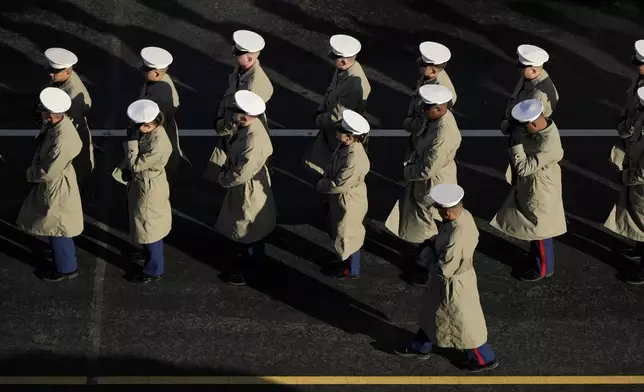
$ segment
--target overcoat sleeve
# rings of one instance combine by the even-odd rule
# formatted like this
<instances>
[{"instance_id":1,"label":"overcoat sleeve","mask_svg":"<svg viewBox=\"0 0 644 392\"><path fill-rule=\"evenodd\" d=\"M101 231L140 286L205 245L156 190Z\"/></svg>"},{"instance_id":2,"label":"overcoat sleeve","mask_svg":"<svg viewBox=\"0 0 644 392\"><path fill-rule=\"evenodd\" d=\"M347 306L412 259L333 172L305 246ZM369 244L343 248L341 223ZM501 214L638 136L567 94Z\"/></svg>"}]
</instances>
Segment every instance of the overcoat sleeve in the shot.
<instances>
[{"instance_id":1,"label":"overcoat sleeve","mask_svg":"<svg viewBox=\"0 0 644 392\"><path fill-rule=\"evenodd\" d=\"M350 85L344 88L337 102L330 111L319 114L316 119L316 125L322 129L326 129L334 127L342 118L342 112L347 109L360 111L359 109L362 105L363 94L360 77L352 77L348 82Z\"/></svg>"},{"instance_id":2,"label":"overcoat sleeve","mask_svg":"<svg viewBox=\"0 0 644 392\"><path fill-rule=\"evenodd\" d=\"M522 144L519 144L510 148L510 159L515 169L518 176L523 177L530 176L548 164L559 162L563 157L563 150L560 148L553 148L549 146L546 148L530 155L526 155L525 151Z\"/></svg>"},{"instance_id":3,"label":"overcoat sleeve","mask_svg":"<svg viewBox=\"0 0 644 392\"><path fill-rule=\"evenodd\" d=\"M460 261L462 257L462 247L458 238L460 235L458 231L451 234L448 244L440 251L438 259L438 265L442 275L447 278L449 278L453 276L460 266Z\"/></svg>"},{"instance_id":4,"label":"overcoat sleeve","mask_svg":"<svg viewBox=\"0 0 644 392\"><path fill-rule=\"evenodd\" d=\"M65 168L70 162L70 156L66 153L64 145L64 137L57 135L54 140L51 148L46 156L43 160L40 165L32 165L27 169L26 178L28 182L37 183L51 181L60 175Z\"/></svg>"},{"instance_id":5,"label":"overcoat sleeve","mask_svg":"<svg viewBox=\"0 0 644 392\"><path fill-rule=\"evenodd\" d=\"M159 164L163 158L162 152L157 149L153 148L152 151L141 154L139 152L138 140L133 140L124 143L124 147L126 156L125 163L126 168L132 173L136 173L151 169Z\"/></svg>"},{"instance_id":6,"label":"overcoat sleeve","mask_svg":"<svg viewBox=\"0 0 644 392\"><path fill-rule=\"evenodd\" d=\"M219 176L219 184L225 188L229 188L241 185L249 181L261 170L265 163L262 159L261 152L256 144L255 137L250 133L245 139L245 145L234 166L230 165L230 156Z\"/></svg>"},{"instance_id":7,"label":"overcoat sleeve","mask_svg":"<svg viewBox=\"0 0 644 392\"><path fill-rule=\"evenodd\" d=\"M325 178L320 180L317 185L317 189L320 193L331 194L336 194L345 193L355 185L357 181L357 176L354 175L356 167L355 166L355 160L354 155L351 151L346 157L346 162L341 169L335 174L333 178Z\"/></svg>"},{"instance_id":8,"label":"overcoat sleeve","mask_svg":"<svg viewBox=\"0 0 644 392\"><path fill-rule=\"evenodd\" d=\"M448 155L446 150L447 144L445 138L440 135L435 138L433 142L423 154L422 159L418 162L407 165L404 169L404 178L408 181L426 181L436 176L441 169L446 166L448 159Z\"/></svg>"}]
</instances>

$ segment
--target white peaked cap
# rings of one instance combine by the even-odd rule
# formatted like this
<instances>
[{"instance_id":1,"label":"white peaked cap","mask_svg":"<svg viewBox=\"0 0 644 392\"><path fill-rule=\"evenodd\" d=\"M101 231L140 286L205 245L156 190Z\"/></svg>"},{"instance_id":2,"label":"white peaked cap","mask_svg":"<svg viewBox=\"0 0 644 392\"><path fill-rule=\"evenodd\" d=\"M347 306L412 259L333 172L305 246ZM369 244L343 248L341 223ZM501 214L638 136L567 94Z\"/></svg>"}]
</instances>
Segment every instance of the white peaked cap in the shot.
<instances>
[{"instance_id":1,"label":"white peaked cap","mask_svg":"<svg viewBox=\"0 0 644 392\"><path fill-rule=\"evenodd\" d=\"M450 60L451 56L450 50L445 46L439 43L427 41L423 42L419 45L419 48L423 62L431 64L441 64L445 63Z\"/></svg>"},{"instance_id":2,"label":"white peaked cap","mask_svg":"<svg viewBox=\"0 0 644 392\"><path fill-rule=\"evenodd\" d=\"M641 62L644 62L644 40L639 40L637 41L636 41L634 46L636 59Z\"/></svg>"},{"instance_id":3,"label":"white peaked cap","mask_svg":"<svg viewBox=\"0 0 644 392\"><path fill-rule=\"evenodd\" d=\"M233 33L233 40L237 49L244 52L248 52L252 53L261 51L265 46L265 40L258 34L254 32L247 30L238 30Z\"/></svg>"},{"instance_id":4,"label":"white peaked cap","mask_svg":"<svg viewBox=\"0 0 644 392\"><path fill-rule=\"evenodd\" d=\"M262 98L256 94L248 90L240 90L235 93L234 97L236 106L247 114L251 116L258 116L265 112L266 108L266 105Z\"/></svg>"},{"instance_id":5,"label":"white peaked cap","mask_svg":"<svg viewBox=\"0 0 644 392\"><path fill-rule=\"evenodd\" d=\"M544 50L536 46L524 44L517 47L517 52L519 60L523 65L530 66L541 66L549 60L549 54Z\"/></svg>"},{"instance_id":6,"label":"white peaked cap","mask_svg":"<svg viewBox=\"0 0 644 392\"><path fill-rule=\"evenodd\" d=\"M160 112L159 106L153 101L146 99L140 99L130 104L127 110L127 114L130 119L135 123L148 123L156 119Z\"/></svg>"},{"instance_id":7,"label":"white peaked cap","mask_svg":"<svg viewBox=\"0 0 644 392\"><path fill-rule=\"evenodd\" d=\"M168 67L173 61L173 57L167 50L157 47L146 47L141 50L140 54L143 61L146 66L153 69L164 69Z\"/></svg>"},{"instance_id":8,"label":"white peaked cap","mask_svg":"<svg viewBox=\"0 0 644 392\"><path fill-rule=\"evenodd\" d=\"M640 87L637 91L637 94L640 101L640 104L644 106L644 87Z\"/></svg>"},{"instance_id":9,"label":"white peaked cap","mask_svg":"<svg viewBox=\"0 0 644 392\"><path fill-rule=\"evenodd\" d=\"M50 67L57 69L65 69L70 67L76 64L78 60L77 56L72 52L66 49L62 48L58 48L50 48L45 51L45 55L49 62Z\"/></svg>"},{"instance_id":10,"label":"white peaked cap","mask_svg":"<svg viewBox=\"0 0 644 392\"><path fill-rule=\"evenodd\" d=\"M424 85L419 88L419 94L422 100L426 104L430 104L437 105L449 102L453 97L451 90L444 86L438 85L433 85Z\"/></svg>"},{"instance_id":11,"label":"white peaked cap","mask_svg":"<svg viewBox=\"0 0 644 392\"><path fill-rule=\"evenodd\" d=\"M58 114L63 113L70 109L72 102L70 96L64 91L58 88L51 87L47 87L41 91L39 97L42 104L49 112Z\"/></svg>"},{"instance_id":12,"label":"white peaked cap","mask_svg":"<svg viewBox=\"0 0 644 392\"><path fill-rule=\"evenodd\" d=\"M370 130L370 126L367 120L362 116L356 112L348 109L342 112L343 119L342 120L342 127L346 130L352 134L357 135L367 134Z\"/></svg>"},{"instance_id":13,"label":"white peaked cap","mask_svg":"<svg viewBox=\"0 0 644 392\"><path fill-rule=\"evenodd\" d=\"M330 46L334 54L341 57L351 57L356 55L360 52L361 48L361 44L358 40L353 37L346 35L341 34L337 35L333 35L330 39Z\"/></svg>"},{"instance_id":14,"label":"white peaked cap","mask_svg":"<svg viewBox=\"0 0 644 392\"><path fill-rule=\"evenodd\" d=\"M433 187L430 191L430 197L439 205L446 208L452 207L456 205L463 199L464 195L464 191L462 187L456 184L440 184Z\"/></svg>"},{"instance_id":15,"label":"white peaked cap","mask_svg":"<svg viewBox=\"0 0 644 392\"><path fill-rule=\"evenodd\" d=\"M530 99L522 101L514 106L511 112L512 117L518 121L522 123L532 122L538 118L542 114L543 110L543 105L540 100L534 99Z\"/></svg>"}]
</instances>

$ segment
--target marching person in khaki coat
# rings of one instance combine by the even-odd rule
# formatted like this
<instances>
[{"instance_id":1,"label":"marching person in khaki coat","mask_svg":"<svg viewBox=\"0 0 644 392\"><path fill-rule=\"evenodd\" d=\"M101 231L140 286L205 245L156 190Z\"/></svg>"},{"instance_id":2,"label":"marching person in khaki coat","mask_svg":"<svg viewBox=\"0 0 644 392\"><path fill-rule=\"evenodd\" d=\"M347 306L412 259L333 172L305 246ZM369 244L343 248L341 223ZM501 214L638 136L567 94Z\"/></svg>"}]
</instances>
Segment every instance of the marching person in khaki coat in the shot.
<instances>
[{"instance_id":1,"label":"marching person in khaki coat","mask_svg":"<svg viewBox=\"0 0 644 392\"><path fill-rule=\"evenodd\" d=\"M500 126L503 133L508 135L512 133L511 127L517 127L521 130L521 125L516 123L511 116L511 112L515 105L523 101L530 99L537 99L544 105L543 113L546 118L551 118L559 100L558 92L552 80L543 66L549 59L549 55L545 50L533 45L519 45L517 49L518 60L517 67L521 71L521 76L506 106L503 119Z\"/></svg>"},{"instance_id":2,"label":"marching person in khaki coat","mask_svg":"<svg viewBox=\"0 0 644 392\"><path fill-rule=\"evenodd\" d=\"M370 162L362 144L363 137L369 132L370 126L366 119L356 112L346 109L343 113L342 128L337 130L337 137L340 142L332 157L331 162L322 179L317 183L317 191L329 195L330 235L334 243L335 250L343 264L336 277L342 279L348 278L357 280L360 276L360 250L364 242L366 232L363 223L368 209L367 188L365 182L365 178L370 169Z\"/></svg>"},{"instance_id":3,"label":"marching person in khaki coat","mask_svg":"<svg viewBox=\"0 0 644 392\"><path fill-rule=\"evenodd\" d=\"M181 148L179 138L178 128L175 117L180 104L178 94L172 79L168 73L168 68L173 61L173 57L167 50L156 47L147 47L142 49L140 54L143 62L141 69L145 78L145 82L141 90L140 99L146 99L154 101L159 107L164 119L163 127L166 131L172 145L172 152L166 168L167 177L170 184L174 184L177 178L181 158L191 165L191 163Z\"/></svg>"},{"instance_id":4,"label":"marching person in khaki coat","mask_svg":"<svg viewBox=\"0 0 644 392\"><path fill-rule=\"evenodd\" d=\"M421 73L421 77L417 83L416 90L412 96L408 110L407 115L403 121L403 128L410 133L410 151L413 151L415 143L414 136L418 134L426 118L423 111L424 103L419 95L418 90L422 85L435 84L445 86L452 92L452 98L446 107L451 110L456 101L456 91L445 69L447 63L451 57L451 51L445 46L435 42L426 41L419 45L419 50L421 55L417 60Z\"/></svg>"},{"instance_id":5,"label":"marching person in khaki coat","mask_svg":"<svg viewBox=\"0 0 644 392\"><path fill-rule=\"evenodd\" d=\"M529 256L533 265L526 270L520 278L524 281L536 281L553 276L555 259L553 237L564 234L567 230L562 194L561 170L559 163L563 158L564 153L557 127L553 121L545 117L542 102L533 98L519 103L512 110L512 116L524 128L513 127L509 152L512 168L517 177L506 201L491 222L493 226L511 237L530 242Z\"/></svg>"},{"instance_id":6,"label":"marching person in khaki coat","mask_svg":"<svg viewBox=\"0 0 644 392\"><path fill-rule=\"evenodd\" d=\"M87 113L92 105L92 101L87 89L78 75L74 72L73 67L78 61L77 56L69 50L58 48L50 48L45 51L45 55L49 62L49 72L51 80L50 87L56 87L66 92L70 97L72 101L71 107L68 113L76 128L83 144L81 152L73 161L74 168L78 179L79 186L82 187L84 181L94 168L94 151L91 132L88 126L86 118Z\"/></svg>"},{"instance_id":7,"label":"marching person in khaki coat","mask_svg":"<svg viewBox=\"0 0 644 392\"><path fill-rule=\"evenodd\" d=\"M336 131L341 125L343 111L347 109L354 111L364 116L371 87L361 65L355 58L361 49L361 43L356 39L346 35L333 35L330 40L330 49L329 56L334 62L337 69L334 74L323 101L319 107L316 119L316 125L319 131L311 148L305 155L304 161L307 166L321 175L328 165L332 155L338 144L336 137ZM368 135L364 138L367 143Z\"/></svg>"},{"instance_id":8,"label":"marching person in khaki coat","mask_svg":"<svg viewBox=\"0 0 644 392\"><path fill-rule=\"evenodd\" d=\"M164 247L163 240L171 231L172 217L169 186L166 176L165 168L172 152L172 144L162 124L164 123L163 114L155 102L144 98L131 103L127 110L131 123L127 131L127 140L123 145L126 156L123 165L123 181L127 182L127 192L130 233L134 242L143 245L144 265L142 272L134 275L129 279L135 283L146 283L162 280L164 271Z\"/></svg>"},{"instance_id":9,"label":"marching person in khaki coat","mask_svg":"<svg viewBox=\"0 0 644 392\"><path fill-rule=\"evenodd\" d=\"M75 171L72 161L81 151L83 144L71 119L65 115L72 105L72 100L65 91L49 86L40 93L40 102L46 113L43 113L43 128L38 137L38 146L31 165L26 172L26 180L33 185L19 212L17 224L23 231L36 236L45 236L49 238L55 269L47 272L40 277L47 281L59 281L78 277L77 268L76 250L73 237L80 235L84 229L82 204Z\"/></svg>"},{"instance_id":10,"label":"marching person in khaki coat","mask_svg":"<svg viewBox=\"0 0 644 392\"><path fill-rule=\"evenodd\" d=\"M632 58L632 63L637 69L637 73L634 78L632 83L627 90L627 99L617 125L617 131L623 142L622 146L625 147L626 143L630 140L634 130L635 121L639 116L640 100L638 94L638 89L644 86L644 40L639 40L635 42L634 48L635 52Z\"/></svg>"},{"instance_id":11,"label":"marching person in khaki coat","mask_svg":"<svg viewBox=\"0 0 644 392\"><path fill-rule=\"evenodd\" d=\"M264 101L255 93L245 90L234 93L235 103L239 111L235 116L238 129L233 135L226 161L219 176L219 184L227 190L215 227L223 235L233 241L242 245L242 266L231 272L227 278L228 282L235 285L245 285L244 275L249 275L253 264L260 262L264 258L265 247L264 238L272 232L276 225L277 214L271 186L271 177L265 164L274 151L268 133L259 117L263 114L266 108Z\"/></svg>"},{"instance_id":12,"label":"marching person in khaki coat","mask_svg":"<svg viewBox=\"0 0 644 392\"><path fill-rule=\"evenodd\" d=\"M644 124L644 86L637 89L638 104L633 108L629 110L630 117L627 132L631 137L622 139L625 146L625 156L622 162L614 162L620 168L623 187L618 202L614 207L604 225L616 233L637 242L634 249L627 250L625 256L634 261L640 258L640 268L626 279L628 283L637 285L644 284L644 231L644 174ZM642 56L642 68L644 68L644 56Z\"/></svg>"},{"instance_id":13,"label":"marching person in khaki coat","mask_svg":"<svg viewBox=\"0 0 644 392\"><path fill-rule=\"evenodd\" d=\"M434 220L440 219L436 210L433 206L434 202L429 195L430 189L439 184L457 184L457 167L454 159L461 142L461 135L453 115L447 108L447 104L452 100L452 93L447 87L438 85L425 85L420 87L419 94L424 104L423 109L426 118L422 127L416 135L416 146L409 159L405 162L404 175L406 182L404 193L394 207L384 225L400 238L416 246L437 234L438 230Z\"/></svg>"},{"instance_id":14,"label":"marching person in khaki coat","mask_svg":"<svg viewBox=\"0 0 644 392\"><path fill-rule=\"evenodd\" d=\"M478 241L479 233L471 213L462 207L463 189L455 184L441 184L431 189L430 196L435 202L443 221L438 234L421 253L421 258L430 268L431 272L427 290L419 318L419 328L416 336L410 346L396 351L399 356L428 359L434 345L445 348L454 348L464 350L468 357L468 363L463 366L474 373L499 367L495 354L487 340L487 330L478 292L476 273L474 267L474 254Z\"/></svg>"},{"instance_id":15,"label":"marching person in khaki coat","mask_svg":"<svg viewBox=\"0 0 644 392\"><path fill-rule=\"evenodd\" d=\"M220 137L211 155L204 177L209 180L217 182L222 167L226 160L226 156L233 133L237 132L237 124L234 120L237 109L234 100L234 94L240 90L247 90L259 95L266 104L272 96L274 90L271 82L261 66L258 58L265 45L264 39L257 33L246 30L239 30L234 32L233 37L234 45L231 53L236 57L237 63L229 77L228 87L219 106L215 126L216 133ZM265 128L269 130L266 112L259 117Z\"/></svg>"}]
</instances>

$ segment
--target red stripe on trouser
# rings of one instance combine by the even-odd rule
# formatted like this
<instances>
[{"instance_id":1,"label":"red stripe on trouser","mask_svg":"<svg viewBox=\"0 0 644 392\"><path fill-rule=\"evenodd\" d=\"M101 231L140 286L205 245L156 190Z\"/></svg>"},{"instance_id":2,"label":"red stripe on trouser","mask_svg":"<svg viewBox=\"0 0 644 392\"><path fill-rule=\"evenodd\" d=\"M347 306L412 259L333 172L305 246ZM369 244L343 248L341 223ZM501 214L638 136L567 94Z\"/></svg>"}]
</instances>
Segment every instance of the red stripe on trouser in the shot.
<instances>
[{"instance_id":1,"label":"red stripe on trouser","mask_svg":"<svg viewBox=\"0 0 644 392\"><path fill-rule=\"evenodd\" d=\"M541 258L541 277L545 277L546 275L546 258L544 242L543 240L539 240L539 247Z\"/></svg>"},{"instance_id":2,"label":"red stripe on trouser","mask_svg":"<svg viewBox=\"0 0 644 392\"><path fill-rule=\"evenodd\" d=\"M480 365L485 365L485 363L482 357L479 352L478 348L474 348L473 351L478 360Z\"/></svg>"}]
</instances>

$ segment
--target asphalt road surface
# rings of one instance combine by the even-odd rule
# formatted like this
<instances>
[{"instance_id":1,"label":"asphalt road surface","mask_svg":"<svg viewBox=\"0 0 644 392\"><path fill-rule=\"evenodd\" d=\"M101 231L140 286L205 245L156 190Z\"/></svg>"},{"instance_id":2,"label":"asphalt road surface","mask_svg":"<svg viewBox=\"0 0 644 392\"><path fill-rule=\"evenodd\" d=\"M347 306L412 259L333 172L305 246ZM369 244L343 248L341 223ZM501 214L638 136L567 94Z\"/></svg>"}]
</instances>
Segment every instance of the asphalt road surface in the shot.
<instances>
[{"instance_id":1,"label":"asphalt road surface","mask_svg":"<svg viewBox=\"0 0 644 392\"><path fill-rule=\"evenodd\" d=\"M86 228L78 239L80 278L60 284L45 283L32 276L45 242L23 234L12 225L29 186L23 180L36 142L32 137L0 137L0 152L7 162L0 170L0 376L171 376L175 375L394 376L463 375L451 362L458 354L443 350L426 362L398 359L390 350L412 339L423 289L408 284L399 277L408 267L400 262L401 243L381 228L400 191L403 138L373 138L370 145L373 173L368 176L370 219L360 281L338 282L321 275L320 268L334 258L320 211L321 197L308 185L316 180L299 163L312 137L274 137L274 187L281 223L269 239L267 262L247 287L230 287L218 277L228 266L234 247L212 229L224 192L199 178L215 141L208 137L182 138L182 146L194 164L173 192L173 231L167 239L165 280L139 288L121 277L130 268L124 188L108 175L122 156L119 137L95 138L104 153L97 153L97 170L83 193ZM142 80L136 69L140 48L151 44L168 48L176 58L171 70L181 94L180 129L209 129L231 65L230 38L234 29L249 28L262 34L268 42L261 58L277 89L267 112L274 128L312 129L312 113L333 72L324 57L329 36L340 32L351 33L363 42L362 60L373 83L368 112L375 129L399 129L417 73L414 63L418 42L437 39L450 47L454 56L448 69L458 91L457 116L461 129L496 129L508 94L516 82L514 51L519 43L534 43L547 49L552 56L548 66L562 97L555 119L562 129L612 129L633 72L629 65L633 42L644 35L637 4L604 2L591 8L577 2L391 1L136 1L23 1L4 4L0 18L0 46L3 71L0 75L0 129L31 129L31 107L45 79L43 50L54 45L74 50L80 59L77 69L87 82L95 104L90 120L93 129L124 127L126 106L136 98ZM511 276L528 245L501 236L487 224L506 197L509 187L500 177L507 162L503 138L465 138L459 152L459 182L466 190L465 204L478 220L481 235L476 262L482 303L492 344L502 364L493 375L508 376L644 374L644 290L626 285L619 279L636 266L618 256L627 243L600 228L616 198L617 176L607 164L611 138L564 138L564 198L570 232L556 240L556 275L548 281L527 285ZM639 390L632 386L577 387L469 386L439 388L458 391ZM327 391L390 390L391 386L361 387L317 387ZM276 390L314 390L310 387L275 386ZM401 391L426 390L430 387L404 386Z\"/></svg>"}]
</instances>

